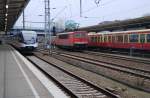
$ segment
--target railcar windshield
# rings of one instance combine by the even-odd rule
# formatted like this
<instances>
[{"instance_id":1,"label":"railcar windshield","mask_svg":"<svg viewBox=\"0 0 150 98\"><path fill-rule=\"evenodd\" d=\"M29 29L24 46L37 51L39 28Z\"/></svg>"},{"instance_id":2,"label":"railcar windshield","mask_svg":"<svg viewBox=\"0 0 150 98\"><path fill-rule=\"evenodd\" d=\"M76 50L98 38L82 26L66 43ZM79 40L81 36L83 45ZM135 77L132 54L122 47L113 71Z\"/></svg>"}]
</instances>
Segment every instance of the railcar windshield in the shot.
<instances>
[{"instance_id":1,"label":"railcar windshield","mask_svg":"<svg viewBox=\"0 0 150 98\"><path fill-rule=\"evenodd\" d=\"M36 32L28 31L24 31L23 33L22 31L23 38L25 43L30 44L36 43L37 39L37 35Z\"/></svg>"}]
</instances>

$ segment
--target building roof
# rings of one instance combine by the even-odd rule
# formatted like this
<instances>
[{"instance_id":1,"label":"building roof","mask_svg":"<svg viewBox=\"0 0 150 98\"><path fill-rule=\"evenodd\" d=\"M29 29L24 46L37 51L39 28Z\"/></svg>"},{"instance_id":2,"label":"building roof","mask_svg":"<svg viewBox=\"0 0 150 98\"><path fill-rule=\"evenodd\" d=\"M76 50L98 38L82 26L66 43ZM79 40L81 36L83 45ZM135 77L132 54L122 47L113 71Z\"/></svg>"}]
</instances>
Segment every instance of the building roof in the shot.
<instances>
[{"instance_id":1,"label":"building roof","mask_svg":"<svg viewBox=\"0 0 150 98\"><path fill-rule=\"evenodd\" d=\"M135 30L123 31L109 32L105 32L91 33L87 34L90 35L97 35L110 34L120 34L125 33L123 34L129 33L133 33L131 34L140 32L144 33L147 33L148 32L149 34L150 30L150 29L142 29L140 30Z\"/></svg>"},{"instance_id":2,"label":"building roof","mask_svg":"<svg viewBox=\"0 0 150 98\"><path fill-rule=\"evenodd\" d=\"M4 31L8 30L13 27L13 26L23 10L26 6L30 0L0 0L0 31Z\"/></svg>"},{"instance_id":3,"label":"building roof","mask_svg":"<svg viewBox=\"0 0 150 98\"><path fill-rule=\"evenodd\" d=\"M144 16L146 17L134 18L136 19L131 19L120 21L114 21L105 23L101 23L97 25L92 26L84 27L79 28L78 30L85 30L91 32L92 31L96 32L103 31L107 31L105 30L111 31L119 29L121 29L125 30L129 28L142 28L140 27L150 28L150 16Z\"/></svg>"}]
</instances>

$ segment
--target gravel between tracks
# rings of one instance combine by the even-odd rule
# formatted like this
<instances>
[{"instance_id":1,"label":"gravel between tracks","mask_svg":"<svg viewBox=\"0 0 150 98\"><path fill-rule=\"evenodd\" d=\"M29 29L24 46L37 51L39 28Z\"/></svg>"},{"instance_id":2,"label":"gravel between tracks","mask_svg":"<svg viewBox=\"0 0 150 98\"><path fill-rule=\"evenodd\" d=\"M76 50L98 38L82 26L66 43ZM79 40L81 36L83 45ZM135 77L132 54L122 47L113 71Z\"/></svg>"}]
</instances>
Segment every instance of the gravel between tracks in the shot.
<instances>
[{"instance_id":1,"label":"gravel between tracks","mask_svg":"<svg viewBox=\"0 0 150 98\"><path fill-rule=\"evenodd\" d=\"M47 73L54 78L55 78L55 80L59 81L59 83L66 87L68 89L73 93L75 98L86 98L84 97L88 98L121 98L116 96L110 97L109 96L108 94L107 96L108 92L107 94L102 92L102 90L99 90L84 82L79 79L72 76L70 74L63 71L53 66L54 64L53 65L49 64L46 62L34 56L28 56L28 60L29 59L33 62L43 70Z\"/></svg>"},{"instance_id":2,"label":"gravel between tracks","mask_svg":"<svg viewBox=\"0 0 150 98\"><path fill-rule=\"evenodd\" d=\"M95 73L101 75L105 75L103 76L108 77L115 80L125 84L128 85L129 85L135 88L141 89L145 91L150 91L150 83L149 78L148 78L144 76L144 77L139 74L131 72L129 72L126 70L121 69L123 68L119 69L121 68L118 69L114 68L115 66L110 67L111 65L110 66L106 64L103 65L103 64L96 63L90 60L88 60L81 58L76 57L67 55L67 56L63 54L53 54L53 58L54 57L58 59L68 63L84 69Z\"/></svg>"},{"instance_id":3,"label":"gravel between tracks","mask_svg":"<svg viewBox=\"0 0 150 98\"><path fill-rule=\"evenodd\" d=\"M67 50L67 53L71 53L71 54L83 57L86 57L100 61L111 63L115 64L119 64L120 65L129 67L134 68L142 69L148 71L150 71L150 64L146 64L133 61L129 61L120 59L118 57L118 59L110 57L107 57L106 55L106 57L98 55L82 53L76 52L68 52Z\"/></svg>"},{"instance_id":4,"label":"gravel between tracks","mask_svg":"<svg viewBox=\"0 0 150 98\"><path fill-rule=\"evenodd\" d=\"M95 85L102 87L112 88L112 90L118 94L118 93L123 97L121 98L150 98L149 95L150 97L150 94L136 90L128 87L119 83L113 81L109 79L105 78L101 76L88 71L86 71L77 67L71 65L55 59L51 57L45 55L45 57L43 54L39 53L34 53L37 55L52 63L57 63L57 65L58 65L66 70L70 71L70 72L80 76L89 81L95 83Z\"/></svg>"}]
</instances>

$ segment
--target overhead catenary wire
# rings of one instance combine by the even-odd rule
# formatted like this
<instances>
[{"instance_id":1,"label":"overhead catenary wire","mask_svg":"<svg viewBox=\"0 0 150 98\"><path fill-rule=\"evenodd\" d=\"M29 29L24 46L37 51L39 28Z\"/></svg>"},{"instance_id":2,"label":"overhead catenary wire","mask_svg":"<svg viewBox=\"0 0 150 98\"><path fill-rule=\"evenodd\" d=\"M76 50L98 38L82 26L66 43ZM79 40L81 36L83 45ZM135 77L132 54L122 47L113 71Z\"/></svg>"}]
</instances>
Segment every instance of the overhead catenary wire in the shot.
<instances>
[{"instance_id":1,"label":"overhead catenary wire","mask_svg":"<svg viewBox=\"0 0 150 98\"><path fill-rule=\"evenodd\" d=\"M95 8L95 6L88 9L82 12L85 13L86 13L94 10L101 7L112 3L115 3L113 2L117 0L109 0L109 1L101 4L101 6L96 6ZM100 0L100 1L101 1L102 0Z\"/></svg>"},{"instance_id":2,"label":"overhead catenary wire","mask_svg":"<svg viewBox=\"0 0 150 98\"><path fill-rule=\"evenodd\" d=\"M87 14L85 15L88 15L88 13L95 10L96 12L97 10L95 9L98 9L102 7L104 8L105 7L109 7L111 6L107 6L105 5L109 5L113 3L114 4L116 0L106 0L108 1L104 0L94 0L91 2L98 2L96 3L100 5L98 6L96 6L96 5L90 8L83 10L82 14L83 16L84 17L79 17L79 14L73 15L72 9L71 9L73 5L70 4L72 4L71 1L73 0L65 0L68 1L67 7L68 6L67 8L69 9L70 7L70 11L67 12L71 12L67 15L68 16L64 18L67 18L72 19L77 18L84 19L85 17L84 16L86 12ZM143 9L148 6L147 5L147 4L149 3L145 4L141 7L142 6L137 6L133 8L127 8L123 10L119 11L121 10L116 9L116 11L114 12L105 13L105 16L104 14L100 16L95 15L95 16L90 17L90 16L89 14L89 18L86 18L87 19L98 19L103 18L107 19L104 17L111 17L119 15L117 16L122 17L126 17L128 16L123 16L120 14L125 14L123 15L127 14L131 14L129 16L133 13L131 12L135 13L133 12L137 12L137 10ZM57 13L56 14L55 16L53 15L55 18L59 16L61 14ZM141 11L140 13L142 13Z\"/></svg>"},{"instance_id":3,"label":"overhead catenary wire","mask_svg":"<svg viewBox=\"0 0 150 98\"><path fill-rule=\"evenodd\" d=\"M58 17L67 7L66 5L63 9L62 9L51 19L52 21ZM37 22L33 21L26 21L24 22L33 23L46 23L41 21L38 22L36 21ZM43 16L42 14L41 16Z\"/></svg>"},{"instance_id":4,"label":"overhead catenary wire","mask_svg":"<svg viewBox=\"0 0 150 98\"><path fill-rule=\"evenodd\" d=\"M142 9L149 7L150 7L149 4L143 4L139 6L137 6L131 9L127 9L123 11L119 11L107 14L102 17L114 16L122 14L126 14L128 13L131 14L133 14L130 12L135 12L133 11L137 12L137 10ZM127 12L127 13L126 13L126 12Z\"/></svg>"},{"instance_id":5,"label":"overhead catenary wire","mask_svg":"<svg viewBox=\"0 0 150 98\"><path fill-rule=\"evenodd\" d=\"M71 19L72 16L72 7L70 6L72 6L70 2L68 1L70 0L65 0L69 3L68 7L69 5L68 9L69 7L70 17Z\"/></svg>"},{"instance_id":6,"label":"overhead catenary wire","mask_svg":"<svg viewBox=\"0 0 150 98\"><path fill-rule=\"evenodd\" d=\"M139 6L137 6L131 9L132 8L127 9L123 11L120 11L120 10L116 12L111 13L103 15L99 17L94 16L96 17L89 17L91 20L93 18L94 19L98 18L97 19L99 18L111 16L115 16L119 14L127 14L124 12L130 12L137 11L137 10L149 7L150 6L146 6L150 4L147 3L147 4L143 4ZM71 18L81 18L79 17L76 15L75 15ZM87 10L82 13L86 13L93 10L91 9L92 10ZM85 18L84 16L83 18ZM88 19L87 17L86 19ZM105 4L106 4L106 3L105 2ZM96 8L97 8L97 7L96 6Z\"/></svg>"},{"instance_id":7,"label":"overhead catenary wire","mask_svg":"<svg viewBox=\"0 0 150 98\"><path fill-rule=\"evenodd\" d=\"M95 0L95 4L98 6L101 0Z\"/></svg>"},{"instance_id":8,"label":"overhead catenary wire","mask_svg":"<svg viewBox=\"0 0 150 98\"><path fill-rule=\"evenodd\" d=\"M57 18L58 16L59 15L68 7L66 6L58 12L52 19L53 20Z\"/></svg>"},{"instance_id":9,"label":"overhead catenary wire","mask_svg":"<svg viewBox=\"0 0 150 98\"><path fill-rule=\"evenodd\" d=\"M101 6L96 7L98 6L94 7L96 6L92 7L84 11L82 11L82 17L84 13L87 13L94 10L95 9L99 8ZM117 1L115 0L109 0L109 1L102 4L100 5L103 6L110 4L115 2L113 1ZM71 19L72 18L81 18L77 16L79 15L72 15ZM67 1L68 1L69 0L67 0ZM101 1L102 0L100 0L100 1ZM68 18L69 18L69 17L68 16Z\"/></svg>"}]
</instances>

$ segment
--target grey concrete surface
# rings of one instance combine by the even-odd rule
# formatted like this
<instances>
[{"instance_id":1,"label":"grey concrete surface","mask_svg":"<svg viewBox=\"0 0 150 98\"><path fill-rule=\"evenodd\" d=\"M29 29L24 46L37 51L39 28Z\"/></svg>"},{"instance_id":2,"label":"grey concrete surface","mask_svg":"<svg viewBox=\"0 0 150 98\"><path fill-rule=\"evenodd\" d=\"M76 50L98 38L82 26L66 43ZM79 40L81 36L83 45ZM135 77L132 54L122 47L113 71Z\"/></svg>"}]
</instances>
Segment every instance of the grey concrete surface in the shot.
<instances>
[{"instance_id":1,"label":"grey concrete surface","mask_svg":"<svg viewBox=\"0 0 150 98\"><path fill-rule=\"evenodd\" d=\"M18 65L11 52L12 51L14 51L10 46L6 45L0 45L0 98L37 98L34 95L33 91L32 91L30 86L26 80ZM41 83L35 76L27 67L21 60L18 60L24 71L29 78L33 86L37 92L39 98L53 98L53 97L50 93ZM18 57L17 59L19 59Z\"/></svg>"}]
</instances>

